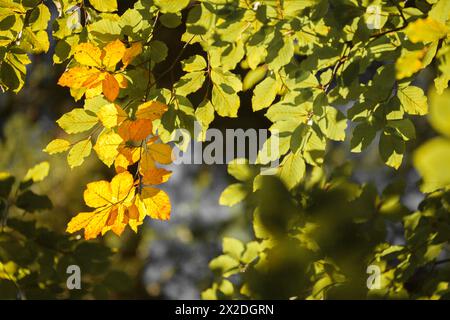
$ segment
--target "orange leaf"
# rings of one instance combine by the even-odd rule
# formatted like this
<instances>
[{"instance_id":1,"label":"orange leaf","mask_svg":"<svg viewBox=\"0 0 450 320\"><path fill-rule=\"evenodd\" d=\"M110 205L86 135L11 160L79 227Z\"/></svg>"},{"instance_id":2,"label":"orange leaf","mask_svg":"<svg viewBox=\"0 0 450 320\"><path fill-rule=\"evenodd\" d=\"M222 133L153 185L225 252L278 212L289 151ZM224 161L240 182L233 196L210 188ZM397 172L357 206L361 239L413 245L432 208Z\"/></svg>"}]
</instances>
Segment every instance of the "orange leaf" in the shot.
<instances>
[{"instance_id":1,"label":"orange leaf","mask_svg":"<svg viewBox=\"0 0 450 320\"><path fill-rule=\"evenodd\" d=\"M115 78L115 77L108 73L108 74L105 75L105 78L102 83L102 89L103 93L108 100L112 102L116 99L119 93L119 84Z\"/></svg>"},{"instance_id":2,"label":"orange leaf","mask_svg":"<svg viewBox=\"0 0 450 320\"><path fill-rule=\"evenodd\" d=\"M163 168L150 168L146 171L142 172L143 177L141 181L145 184L148 184L155 185L167 182L171 175L171 171L169 171Z\"/></svg>"},{"instance_id":3,"label":"orange leaf","mask_svg":"<svg viewBox=\"0 0 450 320\"><path fill-rule=\"evenodd\" d=\"M132 61L137 56L142 53L142 45L140 42L136 42L132 44L130 48L126 49L126 50L122 58L123 68L126 68Z\"/></svg>"},{"instance_id":4,"label":"orange leaf","mask_svg":"<svg viewBox=\"0 0 450 320\"><path fill-rule=\"evenodd\" d=\"M135 120L127 120L122 123L119 127L118 132L121 137L126 141L140 141L146 139L152 132L152 121L145 119L139 119Z\"/></svg>"},{"instance_id":5,"label":"orange leaf","mask_svg":"<svg viewBox=\"0 0 450 320\"><path fill-rule=\"evenodd\" d=\"M168 106L165 104L158 101L148 101L138 106L138 108L136 112L136 118L141 119L148 119L154 121L152 120L160 119L164 113L168 110Z\"/></svg>"}]
</instances>

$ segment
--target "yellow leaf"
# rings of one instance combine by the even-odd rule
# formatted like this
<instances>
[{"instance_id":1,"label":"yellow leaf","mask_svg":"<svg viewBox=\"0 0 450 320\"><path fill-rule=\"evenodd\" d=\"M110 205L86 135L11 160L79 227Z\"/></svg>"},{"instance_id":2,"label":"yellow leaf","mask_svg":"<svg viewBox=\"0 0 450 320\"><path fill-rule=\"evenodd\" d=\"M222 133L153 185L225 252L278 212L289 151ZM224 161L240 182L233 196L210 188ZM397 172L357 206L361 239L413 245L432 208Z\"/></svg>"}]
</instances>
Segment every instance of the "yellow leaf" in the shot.
<instances>
[{"instance_id":1,"label":"yellow leaf","mask_svg":"<svg viewBox=\"0 0 450 320\"><path fill-rule=\"evenodd\" d=\"M423 68L422 60L425 55L425 51L420 50L418 51L407 51L402 53L401 57L397 60L396 65L396 79L402 79L411 76Z\"/></svg>"},{"instance_id":2,"label":"yellow leaf","mask_svg":"<svg viewBox=\"0 0 450 320\"><path fill-rule=\"evenodd\" d=\"M75 144L69 152L67 158L68 163L71 168L73 168L81 165L84 161L84 159L90 155L92 148L92 144L90 140L91 139L86 139Z\"/></svg>"},{"instance_id":3,"label":"yellow leaf","mask_svg":"<svg viewBox=\"0 0 450 320\"><path fill-rule=\"evenodd\" d=\"M94 147L94 151L95 150L100 160L108 166L110 166L114 163L115 159L119 153L118 149L119 145L123 142L122 138L116 133L110 130L104 130L99 136Z\"/></svg>"},{"instance_id":4,"label":"yellow leaf","mask_svg":"<svg viewBox=\"0 0 450 320\"><path fill-rule=\"evenodd\" d=\"M100 108L98 113L97 114L98 117L102 123L106 128L111 128L115 127L119 125L125 120L127 119L127 115L123 109L119 106L112 103L105 105Z\"/></svg>"},{"instance_id":5,"label":"yellow leaf","mask_svg":"<svg viewBox=\"0 0 450 320\"><path fill-rule=\"evenodd\" d=\"M35 182L41 181L45 179L49 173L50 165L47 161L45 161L36 165L32 168L28 170L24 178L24 181L31 180Z\"/></svg>"},{"instance_id":6,"label":"yellow leaf","mask_svg":"<svg viewBox=\"0 0 450 320\"><path fill-rule=\"evenodd\" d=\"M118 83L120 88L127 88L128 84L128 81L126 77L121 73L115 73L114 76Z\"/></svg>"},{"instance_id":7,"label":"yellow leaf","mask_svg":"<svg viewBox=\"0 0 450 320\"><path fill-rule=\"evenodd\" d=\"M170 200L167 194L163 191L159 189L150 187L147 187L143 189L141 194L139 198L138 205L139 210L143 210L147 215L154 219L166 220L170 219L170 211L171 209Z\"/></svg>"},{"instance_id":8,"label":"yellow leaf","mask_svg":"<svg viewBox=\"0 0 450 320\"><path fill-rule=\"evenodd\" d=\"M51 154L55 154L60 153L66 151L70 148L71 145L69 141L62 139L55 139L49 143L43 151L51 155Z\"/></svg>"},{"instance_id":9,"label":"yellow leaf","mask_svg":"<svg viewBox=\"0 0 450 320\"><path fill-rule=\"evenodd\" d=\"M111 202L112 195L111 194L111 187L109 182L104 180L93 182L87 184L86 190L84 192L84 201L89 207L96 208L110 205L114 204Z\"/></svg>"},{"instance_id":10,"label":"yellow leaf","mask_svg":"<svg viewBox=\"0 0 450 320\"><path fill-rule=\"evenodd\" d=\"M429 17L423 19L419 19L412 23L408 25L405 31L406 34L411 41L415 43L420 42L431 42L439 40L445 37L449 34L450 30L446 25L439 22Z\"/></svg>"},{"instance_id":11,"label":"yellow leaf","mask_svg":"<svg viewBox=\"0 0 450 320\"><path fill-rule=\"evenodd\" d=\"M138 106L138 108L136 112L136 118L139 119L148 119L154 121L152 120L160 119L164 113L168 110L168 106L165 104L158 101L148 101Z\"/></svg>"},{"instance_id":12,"label":"yellow leaf","mask_svg":"<svg viewBox=\"0 0 450 320\"><path fill-rule=\"evenodd\" d=\"M125 68L131 63L133 59L142 53L142 45L140 42L136 42L132 44L130 48L127 48L122 58L123 68Z\"/></svg>"},{"instance_id":13,"label":"yellow leaf","mask_svg":"<svg viewBox=\"0 0 450 320\"><path fill-rule=\"evenodd\" d=\"M107 99L111 102L113 102L117 97L119 93L119 84L115 78L115 77L109 74L105 74L105 78L102 82L102 89L103 93Z\"/></svg>"},{"instance_id":14,"label":"yellow leaf","mask_svg":"<svg viewBox=\"0 0 450 320\"><path fill-rule=\"evenodd\" d=\"M75 47L74 52L74 57L76 61L83 65L95 67L100 67L101 65L101 59L102 51L91 43L80 43Z\"/></svg>"},{"instance_id":15,"label":"yellow leaf","mask_svg":"<svg viewBox=\"0 0 450 320\"><path fill-rule=\"evenodd\" d=\"M115 40L115 41L108 43L103 49L102 58L102 62L103 64L107 69L114 70L118 62L120 62L123 57L126 50L126 48L124 44L119 40Z\"/></svg>"},{"instance_id":16,"label":"yellow leaf","mask_svg":"<svg viewBox=\"0 0 450 320\"><path fill-rule=\"evenodd\" d=\"M92 78L94 76L99 76L99 70L85 67L74 67L65 71L59 79L58 81L58 85L73 88L82 88L85 82Z\"/></svg>"},{"instance_id":17,"label":"yellow leaf","mask_svg":"<svg viewBox=\"0 0 450 320\"><path fill-rule=\"evenodd\" d=\"M128 172L120 173L113 178L111 182L111 187L112 199L111 197L113 203L118 202L124 202L126 203L131 201L134 196L134 180L132 175Z\"/></svg>"},{"instance_id":18,"label":"yellow leaf","mask_svg":"<svg viewBox=\"0 0 450 320\"><path fill-rule=\"evenodd\" d=\"M83 212L79 214L70 221L67 228L68 232L72 233L85 228L85 238L89 239L97 237L100 233L103 234L110 230L119 235L122 233L127 223L136 217L135 207L128 214L128 208L134 207L135 189L133 176L128 172L124 172L117 175L109 182L103 180L89 183L84 193L84 199L87 205L96 209L92 212ZM133 228L140 224L133 220Z\"/></svg>"}]
</instances>

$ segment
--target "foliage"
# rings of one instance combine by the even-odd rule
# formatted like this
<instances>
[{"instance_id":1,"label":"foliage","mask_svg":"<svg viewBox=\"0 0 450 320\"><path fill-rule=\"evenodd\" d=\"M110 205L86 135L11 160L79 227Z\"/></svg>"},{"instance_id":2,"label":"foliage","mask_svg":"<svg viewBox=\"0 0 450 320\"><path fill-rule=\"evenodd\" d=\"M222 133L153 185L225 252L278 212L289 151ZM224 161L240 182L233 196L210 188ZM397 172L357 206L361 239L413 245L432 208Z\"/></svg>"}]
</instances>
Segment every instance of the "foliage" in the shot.
<instances>
[{"instance_id":1,"label":"foliage","mask_svg":"<svg viewBox=\"0 0 450 320\"><path fill-rule=\"evenodd\" d=\"M204 140L207 128L222 117L237 118L245 107L245 95L250 94L249 104L255 115L262 113L271 122L270 131L280 136L280 153L265 157L261 154L271 146L272 137L266 141L255 166L232 162L228 172L240 181L226 188L219 201L230 206L243 202L252 213L256 240L245 244L233 238L223 239L224 254L211 262L211 267L218 275L218 282L203 293L205 298L239 297L260 298L331 298L335 297L442 298L448 296L448 275L437 267L448 250L448 187L450 180L446 169L450 152L446 99L450 75L449 62L450 6L447 0L418 0L414 1L366 0L264 0L136 1L126 10L120 10L116 0L100 1L62 0L52 2L58 12L51 29L52 38L56 41L53 57L54 64L68 63L57 84L69 88L73 98L83 104L63 115L56 123L71 137L52 140L44 150L50 154L66 152L70 168L81 166L93 149L102 162L116 171L113 179L88 183L83 198L92 211L80 213L69 222L67 232L83 230L87 240L111 230L119 236L128 224L135 232L146 216L166 220L171 212L167 193L152 186L168 181L170 172L155 165L172 163L171 146L176 128L192 131L196 119L203 128L198 140ZM402 170L408 150L416 138L417 117L427 115L430 108L430 124L444 136L431 139L414 152L413 163L423 178L421 190L428 194L417 210L410 211L400 203L403 190L400 184L391 184L379 193L373 185L353 183L350 169L346 166L340 168L327 163L328 152L336 142L348 141L352 153L362 153L377 144L379 157L388 167ZM0 78L2 88L16 92L23 87L29 55L49 50L47 31L50 18L49 1L1 0L0 40L3 44ZM156 39L160 28L183 28L182 47L167 69L155 77L157 67L168 58L170 44ZM374 262L382 269L382 289L368 290L366 267ZM47 203L25 190L19 205L31 211L46 207ZM260 166L275 160L281 161L274 178L258 174ZM394 245L386 239L392 225L402 225L402 243ZM419 75L431 73L435 89L430 92L431 108ZM198 53L187 57L183 54L188 47L198 47ZM178 80L172 76L175 68L183 70ZM170 72L171 80L168 85L161 80ZM422 276L437 273L425 282ZM37 209L29 204L37 202Z\"/></svg>"},{"instance_id":2,"label":"foliage","mask_svg":"<svg viewBox=\"0 0 450 320\"><path fill-rule=\"evenodd\" d=\"M117 281L128 281L125 273L110 269L110 258L113 252L108 248L98 243L88 243L66 235L58 233L37 225L35 218L25 219L21 218L15 211L19 210L23 214L36 215L40 212L51 208L52 204L47 196L37 194L32 189L35 184L45 179L49 171L49 162L43 162L30 169L21 181L16 181L15 177L6 172L0 172L0 211L1 215L0 252L0 299L52 299L56 297L63 298L79 298L92 296L98 298L108 297L108 290L117 289ZM66 269L71 265L76 265L82 267L83 275L82 290L69 291L66 284L67 276Z\"/></svg>"}]
</instances>

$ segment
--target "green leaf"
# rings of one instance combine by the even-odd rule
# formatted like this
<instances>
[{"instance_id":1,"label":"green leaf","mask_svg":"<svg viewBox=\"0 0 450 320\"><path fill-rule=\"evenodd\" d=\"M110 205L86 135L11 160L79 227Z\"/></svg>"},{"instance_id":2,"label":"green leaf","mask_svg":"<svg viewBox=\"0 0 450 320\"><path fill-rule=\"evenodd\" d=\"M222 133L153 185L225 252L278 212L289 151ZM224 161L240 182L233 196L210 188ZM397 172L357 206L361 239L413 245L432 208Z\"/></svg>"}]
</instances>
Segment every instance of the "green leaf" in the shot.
<instances>
[{"instance_id":1,"label":"green leaf","mask_svg":"<svg viewBox=\"0 0 450 320\"><path fill-rule=\"evenodd\" d=\"M184 71L189 72L200 71L206 69L207 65L206 61L202 56L198 55L194 55L189 58L184 60L181 62L182 68Z\"/></svg>"},{"instance_id":2,"label":"green leaf","mask_svg":"<svg viewBox=\"0 0 450 320\"><path fill-rule=\"evenodd\" d=\"M434 138L418 148L414 154L413 161L416 168L419 172L423 179L423 183L420 189L424 192L432 192L436 190L450 185L450 170L448 170L448 165L450 162L450 140L438 137L440 138Z\"/></svg>"},{"instance_id":3,"label":"green leaf","mask_svg":"<svg viewBox=\"0 0 450 320\"><path fill-rule=\"evenodd\" d=\"M379 151L380 155L383 160L387 165L397 169L399 168L402 162L405 151L405 143L402 139L395 135L387 134L385 131L380 137L379 147Z\"/></svg>"},{"instance_id":4,"label":"green leaf","mask_svg":"<svg viewBox=\"0 0 450 320\"><path fill-rule=\"evenodd\" d=\"M189 94L193 93L197 91L202 87L205 80L205 72L203 71L195 71L197 72L192 72L188 73L181 77L179 81L175 83L174 88L179 95L187 96Z\"/></svg>"},{"instance_id":5,"label":"green leaf","mask_svg":"<svg viewBox=\"0 0 450 320\"><path fill-rule=\"evenodd\" d=\"M248 71L248 72L244 78L243 83L243 92L252 88L262 80L264 79L267 73L267 65L262 65L253 70Z\"/></svg>"},{"instance_id":6,"label":"green leaf","mask_svg":"<svg viewBox=\"0 0 450 320\"><path fill-rule=\"evenodd\" d=\"M117 11L118 6L117 5L117 0L89 0L90 4L97 10L103 12L112 12Z\"/></svg>"},{"instance_id":7,"label":"green leaf","mask_svg":"<svg viewBox=\"0 0 450 320\"><path fill-rule=\"evenodd\" d=\"M36 194L30 190L26 190L17 197L16 206L28 212L33 212L52 209L52 204L50 200L47 196L39 195Z\"/></svg>"},{"instance_id":8,"label":"green leaf","mask_svg":"<svg viewBox=\"0 0 450 320\"><path fill-rule=\"evenodd\" d=\"M224 237L222 243L223 250L224 254L225 254L239 261L242 254L243 254L244 250L244 245L240 240L228 237Z\"/></svg>"},{"instance_id":9,"label":"green leaf","mask_svg":"<svg viewBox=\"0 0 450 320\"><path fill-rule=\"evenodd\" d=\"M220 69L213 69L211 73L211 78L213 82L212 97L212 103L215 109L220 116L227 117L237 117L237 113L240 105L240 98L236 93L242 90L242 85L241 81L238 76L228 71L224 71Z\"/></svg>"},{"instance_id":10,"label":"green leaf","mask_svg":"<svg viewBox=\"0 0 450 320\"><path fill-rule=\"evenodd\" d=\"M270 69L274 71L278 71L282 67L290 62L293 57L294 53L294 48L293 39L289 36L285 36L279 32L276 32L273 39L269 46L270 50L268 50L268 54L266 60L269 65Z\"/></svg>"},{"instance_id":11,"label":"green leaf","mask_svg":"<svg viewBox=\"0 0 450 320\"><path fill-rule=\"evenodd\" d=\"M228 173L235 178L240 181L244 182L249 180L253 178L254 177L256 172L253 170L249 164L249 160L244 158L237 158L239 159L234 159L228 163Z\"/></svg>"},{"instance_id":12,"label":"green leaf","mask_svg":"<svg viewBox=\"0 0 450 320\"><path fill-rule=\"evenodd\" d=\"M354 128L350 144L351 146L351 151L359 153L367 148L372 142L376 135L376 131L374 127L366 122L364 122L359 124Z\"/></svg>"},{"instance_id":13,"label":"green leaf","mask_svg":"<svg viewBox=\"0 0 450 320\"><path fill-rule=\"evenodd\" d=\"M401 103L401 105L405 112L410 114L417 115L424 115L428 113L428 107L427 98L421 88L414 86L408 86L404 87L399 87L397 95Z\"/></svg>"},{"instance_id":14,"label":"green leaf","mask_svg":"<svg viewBox=\"0 0 450 320\"><path fill-rule=\"evenodd\" d=\"M235 183L228 186L222 193L219 199L219 204L222 205L231 207L239 203L245 199L248 193L248 192L246 188L243 184L239 183Z\"/></svg>"},{"instance_id":15,"label":"green leaf","mask_svg":"<svg viewBox=\"0 0 450 320\"><path fill-rule=\"evenodd\" d=\"M47 6L46 5L41 3L32 11L29 18L29 22L31 26L31 30L33 31L46 30L51 16L50 12Z\"/></svg>"},{"instance_id":16,"label":"green leaf","mask_svg":"<svg viewBox=\"0 0 450 320\"><path fill-rule=\"evenodd\" d=\"M285 183L286 187L290 190L294 188L299 184L305 173L305 163L300 151L295 152L297 153L290 153L284 158L283 162L280 167L279 172L280 179Z\"/></svg>"},{"instance_id":17,"label":"green leaf","mask_svg":"<svg viewBox=\"0 0 450 320\"><path fill-rule=\"evenodd\" d=\"M415 139L416 134L414 125L411 120L407 119L402 119L400 120L391 120L387 122L387 126L394 129L396 134L400 137L405 141L409 141L410 140Z\"/></svg>"},{"instance_id":18,"label":"green leaf","mask_svg":"<svg viewBox=\"0 0 450 320\"><path fill-rule=\"evenodd\" d=\"M76 108L71 111L65 114L59 119L56 121L61 128L66 132L70 134L78 133L83 132L89 130L93 127L98 123L98 118L94 116L89 115L83 108Z\"/></svg>"},{"instance_id":19,"label":"green leaf","mask_svg":"<svg viewBox=\"0 0 450 320\"><path fill-rule=\"evenodd\" d=\"M430 109L429 120L434 129L440 133L450 138L450 90L444 91L442 95L438 95L436 91L432 90L429 95L430 95Z\"/></svg>"},{"instance_id":20,"label":"green leaf","mask_svg":"<svg viewBox=\"0 0 450 320\"><path fill-rule=\"evenodd\" d=\"M323 114L318 117L317 123L322 131L325 135L327 137L332 140L339 141L344 141L345 137L345 131L347 127L347 120L343 113L336 109L335 108L326 106L323 110Z\"/></svg>"},{"instance_id":21,"label":"green leaf","mask_svg":"<svg viewBox=\"0 0 450 320\"><path fill-rule=\"evenodd\" d=\"M252 101L252 105L253 111L258 111L268 107L272 104L276 97L278 89L277 82L275 76L269 76L256 86L253 93Z\"/></svg>"},{"instance_id":22,"label":"green leaf","mask_svg":"<svg viewBox=\"0 0 450 320\"><path fill-rule=\"evenodd\" d=\"M160 16L160 20L163 25L169 28L175 28L179 26L182 22L181 18L181 14L178 12L176 13L167 13Z\"/></svg>"},{"instance_id":23,"label":"green leaf","mask_svg":"<svg viewBox=\"0 0 450 320\"><path fill-rule=\"evenodd\" d=\"M183 9L189 5L190 0L175 0L177 1L171 0L154 0L155 5L159 7L160 8L162 12L167 13L165 12L175 13L179 12Z\"/></svg>"},{"instance_id":24,"label":"green leaf","mask_svg":"<svg viewBox=\"0 0 450 320\"><path fill-rule=\"evenodd\" d=\"M92 144L90 140L91 139L86 139L79 142L74 145L69 152L67 156L67 160L70 167L73 168L81 165L84 161L84 159L90 155L92 148Z\"/></svg>"}]
</instances>

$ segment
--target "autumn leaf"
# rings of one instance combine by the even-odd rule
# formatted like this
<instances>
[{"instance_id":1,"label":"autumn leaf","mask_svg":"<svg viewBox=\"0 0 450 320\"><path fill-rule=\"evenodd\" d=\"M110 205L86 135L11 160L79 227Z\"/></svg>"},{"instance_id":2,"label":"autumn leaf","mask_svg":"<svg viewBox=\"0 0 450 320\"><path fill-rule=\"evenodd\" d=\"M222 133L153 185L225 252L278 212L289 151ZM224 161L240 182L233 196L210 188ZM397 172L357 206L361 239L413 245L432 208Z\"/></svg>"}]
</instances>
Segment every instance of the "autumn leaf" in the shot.
<instances>
[{"instance_id":1,"label":"autumn leaf","mask_svg":"<svg viewBox=\"0 0 450 320\"><path fill-rule=\"evenodd\" d=\"M139 210L143 212L147 215L154 219L166 220L170 219L170 211L171 209L170 200L167 194L162 190L155 188L151 187L147 187L142 190L141 194L137 198L137 206Z\"/></svg>"},{"instance_id":2,"label":"autumn leaf","mask_svg":"<svg viewBox=\"0 0 450 320\"><path fill-rule=\"evenodd\" d=\"M134 59L135 58L142 53L142 45L140 42L136 42L132 44L131 47L126 49L123 55L122 60L123 65L123 69L127 67Z\"/></svg>"},{"instance_id":3,"label":"autumn leaf","mask_svg":"<svg viewBox=\"0 0 450 320\"><path fill-rule=\"evenodd\" d=\"M119 93L119 88L120 90L119 84L115 77L111 75L109 73L105 75L105 79L102 82L102 89L103 93L108 100L112 102L116 99Z\"/></svg>"},{"instance_id":4,"label":"autumn leaf","mask_svg":"<svg viewBox=\"0 0 450 320\"><path fill-rule=\"evenodd\" d=\"M84 212L80 213L70 221L67 227L67 232L73 233L85 228L85 239L90 239L95 238L101 233L103 234L110 230L119 235L122 233L126 225L130 219L136 220L136 213L134 207L131 211L132 215L129 215L129 208L134 206L135 189L133 176L128 172L124 172L117 175L109 182L105 180L89 183L84 193L84 199L86 204L96 210L89 212Z\"/></svg>"}]
</instances>

